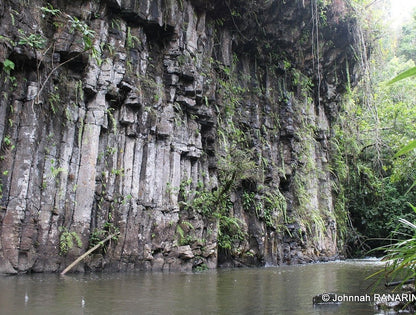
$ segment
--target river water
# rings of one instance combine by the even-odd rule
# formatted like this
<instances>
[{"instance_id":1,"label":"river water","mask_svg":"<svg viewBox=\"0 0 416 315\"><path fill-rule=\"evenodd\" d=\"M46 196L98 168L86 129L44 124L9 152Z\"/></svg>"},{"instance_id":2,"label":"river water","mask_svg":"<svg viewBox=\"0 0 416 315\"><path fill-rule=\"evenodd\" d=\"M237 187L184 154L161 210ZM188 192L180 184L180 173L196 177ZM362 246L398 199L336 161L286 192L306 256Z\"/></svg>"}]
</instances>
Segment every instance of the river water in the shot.
<instances>
[{"instance_id":1,"label":"river water","mask_svg":"<svg viewBox=\"0 0 416 315\"><path fill-rule=\"evenodd\" d=\"M303 265L245 269L226 269L196 273L146 273L142 272L128 273L73 274L65 276L53 274L39 274L12 276L0 276L0 314L302 314L376 314L370 302L344 302L338 305L329 305L313 306L312 299L314 295L331 292L341 296L373 296L375 292L386 293L384 288L380 286L374 289L371 285L373 281L364 278L383 267L373 260L348 261Z\"/></svg>"}]
</instances>

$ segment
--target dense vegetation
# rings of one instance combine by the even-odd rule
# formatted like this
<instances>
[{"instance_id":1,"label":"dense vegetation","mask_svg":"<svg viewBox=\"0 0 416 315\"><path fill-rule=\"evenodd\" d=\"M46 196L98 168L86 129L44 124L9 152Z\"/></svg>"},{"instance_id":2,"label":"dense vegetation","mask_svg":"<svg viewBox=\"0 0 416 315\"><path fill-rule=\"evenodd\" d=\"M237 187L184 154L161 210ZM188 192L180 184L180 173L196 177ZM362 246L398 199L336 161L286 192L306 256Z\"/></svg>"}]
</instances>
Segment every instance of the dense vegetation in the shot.
<instances>
[{"instance_id":1,"label":"dense vegetation","mask_svg":"<svg viewBox=\"0 0 416 315\"><path fill-rule=\"evenodd\" d=\"M400 32L395 32L385 26L378 26L378 35L383 28L385 33L373 40L372 55L370 60L362 57L365 74L362 83L350 92L344 103L344 109L339 121L340 128L337 132L333 147L339 152L334 161L334 168L339 184L337 188L339 199L337 207L339 212L348 213L343 229L347 254L354 256L365 255L371 249L388 244L392 237L402 239L409 236L409 225L400 225L399 218L414 222L415 215L411 205L416 203L415 173L416 159L414 150L398 157L395 153L416 137L416 77L412 76L388 85L391 79L400 73L415 66L416 56L416 11L411 21L402 28Z\"/></svg>"}]
</instances>

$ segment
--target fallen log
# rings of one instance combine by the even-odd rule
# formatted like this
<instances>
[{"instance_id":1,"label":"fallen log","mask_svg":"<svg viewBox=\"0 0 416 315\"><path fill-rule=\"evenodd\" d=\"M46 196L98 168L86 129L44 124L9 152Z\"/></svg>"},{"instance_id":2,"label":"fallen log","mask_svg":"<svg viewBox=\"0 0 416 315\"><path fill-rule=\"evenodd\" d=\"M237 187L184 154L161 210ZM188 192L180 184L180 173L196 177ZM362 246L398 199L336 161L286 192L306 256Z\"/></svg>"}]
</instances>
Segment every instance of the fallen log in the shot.
<instances>
[{"instance_id":1,"label":"fallen log","mask_svg":"<svg viewBox=\"0 0 416 315\"><path fill-rule=\"evenodd\" d=\"M61 275L64 275L75 266L80 262L86 257L97 249L102 246L108 241L119 234L120 233L115 233L113 234L108 236L86 252L79 257L66 268L61 272Z\"/></svg>"}]
</instances>

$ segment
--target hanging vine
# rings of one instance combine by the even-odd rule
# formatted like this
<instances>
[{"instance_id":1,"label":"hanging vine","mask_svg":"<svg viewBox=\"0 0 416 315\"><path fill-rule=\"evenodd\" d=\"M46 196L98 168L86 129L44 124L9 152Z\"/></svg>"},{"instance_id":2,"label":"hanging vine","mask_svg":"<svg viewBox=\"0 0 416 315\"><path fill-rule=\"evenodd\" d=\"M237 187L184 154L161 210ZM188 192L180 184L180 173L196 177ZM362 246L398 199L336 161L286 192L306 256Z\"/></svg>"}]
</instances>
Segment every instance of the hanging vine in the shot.
<instances>
[{"instance_id":1,"label":"hanging vine","mask_svg":"<svg viewBox=\"0 0 416 315\"><path fill-rule=\"evenodd\" d=\"M321 71L320 58L319 35L319 19L318 0L311 1L312 23L312 44L313 66L313 70L316 71L316 75L318 82L317 91L317 95L318 105L320 105L320 99L321 77Z\"/></svg>"}]
</instances>

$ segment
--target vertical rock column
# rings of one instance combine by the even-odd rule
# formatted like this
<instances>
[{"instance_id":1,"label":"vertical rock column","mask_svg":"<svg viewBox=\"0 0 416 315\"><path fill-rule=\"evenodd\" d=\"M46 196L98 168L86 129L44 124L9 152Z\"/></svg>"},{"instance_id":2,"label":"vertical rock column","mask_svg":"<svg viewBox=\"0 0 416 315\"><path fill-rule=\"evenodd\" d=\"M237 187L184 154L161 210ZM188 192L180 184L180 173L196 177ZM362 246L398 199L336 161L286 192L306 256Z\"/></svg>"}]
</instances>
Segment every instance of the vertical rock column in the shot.
<instances>
[{"instance_id":1,"label":"vertical rock column","mask_svg":"<svg viewBox=\"0 0 416 315\"><path fill-rule=\"evenodd\" d=\"M38 121L34 112L31 106L32 102L30 100L24 103L15 102L14 107L16 111L22 111L25 119L19 122L16 137L16 149L10 169L11 176L9 200L4 218L3 217L1 240L4 256L7 257L13 267L17 270L27 268L28 255L30 255L27 246L21 251L21 239L22 223L28 213L27 209L28 199L28 192L31 182L30 173L32 165L32 157L34 154L34 148L36 140L36 133Z\"/></svg>"},{"instance_id":2,"label":"vertical rock column","mask_svg":"<svg viewBox=\"0 0 416 315\"><path fill-rule=\"evenodd\" d=\"M87 106L87 112L85 122L83 129L82 138L81 156L78 180L77 185L76 201L73 216L73 225L75 229L81 236L84 246L88 245L89 229L94 199L97 160L99 151L99 142L101 127L104 123L106 110L105 91L100 90L96 95L94 99Z\"/></svg>"}]
</instances>

